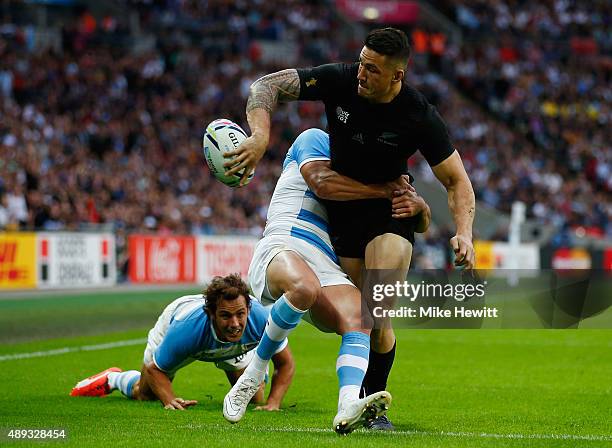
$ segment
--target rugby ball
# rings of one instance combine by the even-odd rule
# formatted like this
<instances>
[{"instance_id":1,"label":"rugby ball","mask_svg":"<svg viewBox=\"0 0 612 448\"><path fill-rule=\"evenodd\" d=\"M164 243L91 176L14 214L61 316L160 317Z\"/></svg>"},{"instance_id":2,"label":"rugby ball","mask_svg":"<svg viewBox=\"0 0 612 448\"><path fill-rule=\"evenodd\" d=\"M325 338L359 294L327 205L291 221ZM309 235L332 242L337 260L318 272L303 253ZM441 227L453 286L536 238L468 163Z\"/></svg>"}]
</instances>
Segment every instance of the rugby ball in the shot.
<instances>
[{"instance_id":1,"label":"rugby ball","mask_svg":"<svg viewBox=\"0 0 612 448\"><path fill-rule=\"evenodd\" d=\"M206 128L203 140L203 150L206 161L213 175L221 182L231 187L235 187L239 186L240 180L244 173L244 169L239 172L235 175L227 176L225 174L226 169L223 164L233 159L223 157L224 153L235 150L247 137L247 134L240 126L228 119L218 119L211 122ZM254 172L249 175L247 181L247 185L254 176Z\"/></svg>"}]
</instances>

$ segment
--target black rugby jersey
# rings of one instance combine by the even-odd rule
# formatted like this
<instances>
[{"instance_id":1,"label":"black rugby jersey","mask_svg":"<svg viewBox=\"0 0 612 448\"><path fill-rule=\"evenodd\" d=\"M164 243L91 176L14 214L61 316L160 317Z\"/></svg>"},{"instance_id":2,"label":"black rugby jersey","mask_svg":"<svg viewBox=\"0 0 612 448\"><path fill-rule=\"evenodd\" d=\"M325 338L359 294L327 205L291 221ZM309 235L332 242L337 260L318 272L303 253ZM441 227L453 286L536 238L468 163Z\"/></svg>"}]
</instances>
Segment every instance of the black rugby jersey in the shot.
<instances>
[{"instance_id":1,"label":"black rugby jersey","mask_svg":"<svg viewBox=\"0 0 612 448\"><path fill-rule=\"evenodd\" d=\"M300 80L300 100L321 100L325 103L330 139L332 169L364 183L380 183L390 181L407 172L407 159L419 149L431 167L439 164L454 152L445 123L435 108L413 87L404 83L399 94L389 103L371 103L357 94L357 75L359 63L349 64L337 63L297 70Z\"/></svg>"}]
</instances>

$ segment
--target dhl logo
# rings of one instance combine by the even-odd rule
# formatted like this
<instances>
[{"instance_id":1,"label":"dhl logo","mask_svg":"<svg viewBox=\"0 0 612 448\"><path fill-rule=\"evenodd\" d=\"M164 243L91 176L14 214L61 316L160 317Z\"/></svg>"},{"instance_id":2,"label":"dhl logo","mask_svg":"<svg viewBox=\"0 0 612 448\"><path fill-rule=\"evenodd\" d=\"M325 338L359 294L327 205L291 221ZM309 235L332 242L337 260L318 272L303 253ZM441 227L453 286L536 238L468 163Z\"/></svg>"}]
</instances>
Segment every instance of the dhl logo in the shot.
<instances>
[{"instance_id":1,"label":"dhl logo","mask_svg":"<svg viewBox=\"0 0 612 448\"><path fill-rule=\"evenodd\" d=\"M17 242L3 241L5 242L0 242L0 264L11 264L15 263L17 251Z\"/></svg>"},{"instance_id":2,"label":"dhl logo","mask_svg":"<svg viewBox=\"0 0 612 448\"><path fill-rule=\"evenodd\" d=\"M18 242L4 241L0 243L0 280L18 281L27 279L28 275L27 269L21 268L22 267L9 266L16 262L17 250Z\"/></svg>"}]
</instances>

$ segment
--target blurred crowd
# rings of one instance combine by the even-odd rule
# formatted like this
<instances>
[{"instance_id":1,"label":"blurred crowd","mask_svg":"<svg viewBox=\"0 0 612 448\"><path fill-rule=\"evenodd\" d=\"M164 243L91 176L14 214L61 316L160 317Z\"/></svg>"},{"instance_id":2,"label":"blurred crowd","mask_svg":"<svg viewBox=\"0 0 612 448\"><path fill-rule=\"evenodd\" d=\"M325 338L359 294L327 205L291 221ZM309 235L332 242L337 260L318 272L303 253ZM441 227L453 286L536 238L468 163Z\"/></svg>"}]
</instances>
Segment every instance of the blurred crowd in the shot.
<instances>
[{"instance_id":1,"label":"blurred crowd","mask_svg":"<svg viewBox=\"0 0 612 448\"><path fill-rule=\"evenodd\" d=\"M263 229L268 203L288 147L300 131L310 126L321 126L321 107L305 105L301 119L296 108L276 114L269 150L249 188L231 189L211 178L201 153L201 140L206 123L223 116L245 125L244 107L250 83L262 74L282 68L264 61L257 47L258 38L282 39L289 28L294 39L304 40L333 25L328 14L319 7L301 6L282 16L265 1L256 8L245 2L228 7L228 2L209 2L210 10L200 11L195 1L193 11L187 2L177 9L142 8L142 24L152 27L160 26L155 47L136 55L104 38L108 31L91 24L91 17L86 11L75 25L65 28L62 51L28 52L25 32L17 27L6 27L0 43L0 197L0 228L15 229L75 230L94 224L107 224L120 231L191 233L247 233L259 235ZM188 33L176 29L175 22L200 19L205 23L201 35L210 39L198 45ZM236 32L230 39L215 40L214 35L229 22ZM322 62L303 56L304 62L313 64ZM321 53L309 52L320 59Z\"/></svg>"},{"instance_id":2,"label":"blurred crowd","mask_svg":"<svg viewBox=\"0 0 612 448\"><path fill-rule=\"evenodd\" d=\"M503 0L493 1L469 0L461 2L437 1L437 5L461 26L465 40L461 46L449 46L442 59L441 70L459 89L511 127L512 133L497 131L493 122L482 116L477 120L469 119L471 126L456 126L462 121L446 117L455 132L472 131L473 147L470 173L480 199L492 206L507 212L514 197L527 203L529 216L567 230L581 227L594 236L611 236L612 195L612 85L611 81L612 63L612 8L607 1L583 1L551 0L532 2L520 0Z\"/></svg>"},{"instance_id":3,"label":"blurred crowd","mask_svg":"<svg viewBox=\"0 0 612 448\"><path fill-rule=\"evenodd\" d=\"M344 46L329 37L329 30L339 26L327 2L286 0L276 2L211 0L206 2L124 0L124 6L137 13L142 31L155 30L156 42L135 53L119 39L127 31L126 17L97 19L85 11L63 30L62 49L33 52L25 29L5 21L0 27L0 229L82 229L92 225L110 225L119 235L131 232L201 233L241 233L259 235L263 228L268 203L289 144L304 128L326 126L323 107L317 103L295 103L280 107L274 117L270 147L249 188L231 189L212 179L201 153L201 137L207 123L222 116L246 126L244 110L249 84L263 74L287 67L273 52L294 48L298 67L357 56L360 43ZM603 2L586 14L587 26L581 13L572 9L569 20L559 11L568 2L473 1L455 7L439 2L464 29L466 39L461 47L449 44L431 70L428 64L413 64L409 78L441 110L474 184L478 199L507 213L516 198L528 204L528 215L561 228L581 225L612 237L610 199L610 67L602 63L602 55L610 50L609 9ZM576 53L574 38L595 42L596 52ZM415 158L411 167L431 179L431 171ZM446 238L445 229L437 229L428 239ZM569 53L556 40L561 35L570 42ZM464 99L455 86L473 99ZM281 46L266 49L267 42Z\"/></svg>"}]
</instances>

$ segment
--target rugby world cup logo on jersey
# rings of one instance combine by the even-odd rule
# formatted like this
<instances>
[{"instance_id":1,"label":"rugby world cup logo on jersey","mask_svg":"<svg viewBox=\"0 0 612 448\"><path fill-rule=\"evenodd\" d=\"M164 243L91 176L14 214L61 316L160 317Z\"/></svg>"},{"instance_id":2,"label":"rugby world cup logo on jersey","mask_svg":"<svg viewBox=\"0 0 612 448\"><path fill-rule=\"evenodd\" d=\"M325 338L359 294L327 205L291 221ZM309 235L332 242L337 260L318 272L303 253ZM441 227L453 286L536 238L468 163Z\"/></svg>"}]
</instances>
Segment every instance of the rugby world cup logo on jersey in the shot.
<instances>
[{"instance_id":1,"label":"rugby world cup logo on jersey","mask_svg":"<svg viewBox=\"0 0 612 448\"><path fill-rule=\"evenodd\" d=\"M336 109L338 119L343 123L346 124L348 120L349 116L349 112L345 111L339 106Z\"/></svg>"}]
</instances>

